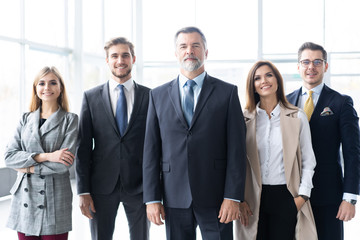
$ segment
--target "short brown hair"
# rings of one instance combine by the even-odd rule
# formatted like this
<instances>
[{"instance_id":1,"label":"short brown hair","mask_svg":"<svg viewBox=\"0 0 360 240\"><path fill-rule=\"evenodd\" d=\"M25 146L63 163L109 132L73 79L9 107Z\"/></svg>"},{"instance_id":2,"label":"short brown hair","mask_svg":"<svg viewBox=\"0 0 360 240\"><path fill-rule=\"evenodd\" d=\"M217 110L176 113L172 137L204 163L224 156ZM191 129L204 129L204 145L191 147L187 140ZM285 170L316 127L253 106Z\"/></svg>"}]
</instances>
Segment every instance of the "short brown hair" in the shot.
<instances>
[{"instance_id":1,"label":"short brown hair","mask_svg":"<svg viewBox=\"0 0 360 240\"><path fill-rule=\"evenodd\" d=\"M64 110L68 112L69 110L69 105L66 90L63 79L60 73L57 68L53 66L50 67L48 66L43 67L36 76L33 83L33 89L31 97L30 107L29 108L31 112L36 111L42 104L42 100L37 96L36 91L36 87L40 79L50 73L53 73L58 79L60 83L60 87L61 91L59 96L57 100L59 106Z\"/></svg>"},{"instance_id":2,"label":"short brown hair","mask_svg":"<svg viewBox=\"0 0 360 240\"><path fill-rule=\"evenodd\" d=\"M122 44L128 45L130 52L133 58L135 56L134 49L134 45L129 41L126 38L122 37L118 37L110 40L105 44L104 49L106 52L106 58L108 58L108 52L109 48L110 48L115 45Z\"/></svg>"},{"instance_id":3,"label":"short brown hair","mask_svg":"<svg viewBox=\"0 0 360 240\"><path fill-rule=\"evenodd\" d=\"M258 93L255 92L255 84L254 86L255 78L254 80L257 69L265 65L269 66L272 70L277 80L278 88L276 94L279 102L285 107L292 109L291 105L290 104L287 100L285 96L284 88L283 79L279 71L273 63L269 61L264 60L260 60L255 63L250 70L247 77L246 86L246 104L245 109L246 109L250 112L254 111L256 108L257 103L260 101L260 97Z\"/></svg>"}]
</instances>

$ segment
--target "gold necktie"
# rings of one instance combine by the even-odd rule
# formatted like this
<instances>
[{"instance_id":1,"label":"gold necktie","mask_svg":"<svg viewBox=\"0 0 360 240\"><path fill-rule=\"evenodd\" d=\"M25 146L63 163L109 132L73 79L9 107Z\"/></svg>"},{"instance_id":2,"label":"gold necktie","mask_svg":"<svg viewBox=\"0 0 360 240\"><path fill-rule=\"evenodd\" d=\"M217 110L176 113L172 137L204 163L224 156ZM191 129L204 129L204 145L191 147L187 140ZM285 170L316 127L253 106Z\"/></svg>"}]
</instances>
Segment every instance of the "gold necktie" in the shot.
<instances>
[{"instance_id":1,"label":"gold necktie","mask_svg":"<svg viewBox=\"0 0 360 240\"><path fill-rule=\"evenodd\" d=\"M310 121L311 116L314 110L314 106L312 97L313 91L309 90L311 91L308 92L309 96L305 103L304 108L304 110L308 118L308 121Z\"/></svg>"}]
</instances>

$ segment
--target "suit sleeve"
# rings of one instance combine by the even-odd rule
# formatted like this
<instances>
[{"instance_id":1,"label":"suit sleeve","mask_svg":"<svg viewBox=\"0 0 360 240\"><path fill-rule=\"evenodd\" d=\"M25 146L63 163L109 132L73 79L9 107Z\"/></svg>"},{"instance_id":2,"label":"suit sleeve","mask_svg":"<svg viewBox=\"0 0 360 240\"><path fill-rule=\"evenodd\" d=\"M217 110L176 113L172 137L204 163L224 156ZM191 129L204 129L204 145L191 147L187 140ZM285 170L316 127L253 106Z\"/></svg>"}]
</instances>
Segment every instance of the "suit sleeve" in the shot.
<instances>
[{"instance_id":1,"label":"suit sleeve","mask_svg":"<svg viewBox=\"0 0 360 240\"><path fill-rule=\"evenodd\" d=\"M162 144L158 119L157 115L152 91L150 91L149 98L149 104L147 117L145 137L144 147L143 164L143 199L144 203L155 201L161 201L162 199L160 171L161 164L162 148Z\"/></svg>"},{"instance_id":2,"label":"suit sleeve","mask_svg":"<svg viewBox=\"0 0 360 240\"><path fill-rule=\"evenodd\" d=\"M239 200L244 200L244 194L246 171L246 147L245 143L246 139L246 127L238 95L237 87L233 86L228 108L227 117L228 120L227 125L227 147L228 159L225 185L224 192L224 198L234 199Z\"/></svg>"},{"instance_id":3,"label":"suit sleeve","mask_svg":"<svg viewBox=\"0 0 360 240\"><path fill-rule=\"evenodd\" d=\"M359 123L359 119L355 110L353 107L353 103L352 99L347 95L343 104L341 112L339 125L340 125L342 148L343 155L344 161L344 192L355 194L359 195L360 181L360 142Z\"/></svg>"},{"instance_id":4,"label":"suit sleeve","mask_svg":"<svg viewBox=\"0 0 360 240\"><path fill-rule=\"evenodd\" d=\"M91 114L87 97L86 93L84 93L80 117L79 125L78 142L76 157L76 164L75 164L77 187L78 194L85 193L90 193L90 184L91 164L93 144L93 130Z\"/></svg>"}]
</instances>

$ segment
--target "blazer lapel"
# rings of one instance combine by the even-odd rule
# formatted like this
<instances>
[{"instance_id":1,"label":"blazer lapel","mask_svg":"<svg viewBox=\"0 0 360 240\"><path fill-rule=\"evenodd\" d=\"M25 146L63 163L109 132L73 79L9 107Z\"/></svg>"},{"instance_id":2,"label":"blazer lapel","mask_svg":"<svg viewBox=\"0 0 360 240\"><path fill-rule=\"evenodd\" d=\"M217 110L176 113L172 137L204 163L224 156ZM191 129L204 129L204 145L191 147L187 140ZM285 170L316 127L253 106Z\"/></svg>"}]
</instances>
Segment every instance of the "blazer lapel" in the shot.
<instances>
[{"instance_id":1,"label":"blazer lapel","mask_svg":"<svg viewBox=\"0 0 360 240\"><path fill-rule=\"evenodd\" d=\"M177 78L170 83L169 87L168 92L171 102L172 103L176 113L181 122L185 127L186 128L188 128L188 125L184 116L182 109L180 100L180 96L179 87L178 78Z\"/></svg>"},{"instance_id":2,"label":"blazer lapel","mask_svg":"<svg viewBox=\"0 0 360 240\"><path fill-rule=\"evenodd\" d=\"M283 107L281 107L280 118L280 123L282 135L283 149L283 157L286 181L290 190L289 184L292 182L291 178L293 166L295 162L295 158L297 149L299 142L300 125L301 125L300 119L296 117L292 117L292 114L297 114L298 110L286 109Z\"/></svg>"},{"instance_id":3,"label":"blazer lapel","mask_svg":"<svg viewBox=\"0 0 360 240\"><path fill-rule=\"evenodd\" d=\"M206 74L204 81L198 100L190 127L193 126L197 119L200 114L200 113L205 105L207 100L211 94L214 88L214 83L213 79Z\"/></svg>"},{"instance_id":4,"label":"blazer lapel","mask_svg":"<svg viewBox=\"0 0 360 240\"><path fill-rule=\"evenodd\" d=\"M251 168L255 175L258 186L261 187L261 175L260 160L258 154L257 144L256 139L256 122L255 111L254 113L250 113L246 111L245 110L244 114L246 125L247 132L246 136L246 140L247 156L248 156L247 161L248 161Z\"/></svg>"},{"instance_id":5,"label":"blazer lapel","mask_svg":"<svg viewBox=\"0 0 360 240\"><path fill-rule=\"evenodd\" d=\"M103 103L105 111L107 116L110 120L111 125L119 136L121 136L120 135L115 119L112 109L109 92L109 84L108 81L105 85L104 83L103 86L101 90L100 89L101 100Z\"/></svg>"},{"instance_id":6,"label":"blazer lapel","mask_svg":"<svg viewBox=\"0 0 360 240\"><path fill-rule=\"evenodd\" d=\"M29 116L31 116L29 123L31 127L31 130L33 138L34 138L42 150L41 144L41 140L39 132L40 114L40 108L39 108Z\"/></svg>"},{"instance_id":7,"label":"blazer lapel","mask_svg":"<svg viewBox=\"0 0 360 240\"><path fill-rule=\"evenodd\" d=\"M66 112L61 108L59 106L59 109L48 118L45 122L40 128L39 133L40 131L40 136L42 136L50 131L59 125L60 121L62 121L64 116Z\"/></svg>"}]
</instances>

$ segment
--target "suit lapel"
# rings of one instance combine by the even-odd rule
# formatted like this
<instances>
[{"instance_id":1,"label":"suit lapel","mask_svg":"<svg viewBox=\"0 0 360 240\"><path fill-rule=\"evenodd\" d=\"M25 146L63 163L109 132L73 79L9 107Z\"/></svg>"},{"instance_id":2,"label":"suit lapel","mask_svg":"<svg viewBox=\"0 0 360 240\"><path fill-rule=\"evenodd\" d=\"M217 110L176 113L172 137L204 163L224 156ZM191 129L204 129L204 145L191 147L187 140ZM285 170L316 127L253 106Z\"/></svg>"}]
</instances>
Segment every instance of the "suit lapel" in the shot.
<instances>
[{"instance_id":1,"label":"suit lapel","mask_svg":"<svg viewBox=\"0 0 360 240\"><path fill-rule=\"evenodd\" d=\"M214 82L212 78L206 74L203 84L198 100L190 127L193 126L197 119L200 114L200 113L205 105L207 100L211 94L214 88Z\"/></svg>"},{"instance_id":2,"label":"suit lapel","mask_svg":"<svg viewBox=\"0 0 360 240\"><path fill-rule=\"evenodd\" d=\"M256 137L256 121L255 112L253 113L248 113L246 110L244 113L246 123L246 127L247 131L246 137L247 157L248 155L247 160L256 178L257 184L260 188L261 186L261 181L262 183L261 176L260 159L259 159L257 146Z\"/></svg>"},{"instance_id":3,"label":"suit lapel","mask_svg":"<svg viewBox=\"0 0 360 240\"><path fill-rule=\"evenodd\" d=\"M119 136L120 136L120 134L118 128L116 124L114 115L112 109L109 92L109 84L108 81L105 85L104 83L102 89L100 89L101 100L103 103L106 114L107 117L109 118L111 125Z\"/></svg>"},{"instance_id":4,"label":"suit lapel","mask_svg":"<svg viewBox=\"0 0 360 240\"><path fill-rule=\"evenodd\" d=\"M143 100L144 96L144 92L134 81L134 92L135 90L134 99L134 103L133 108L129 121L128 125L124 134L125 136L128 131L128 129L130 129L136 118L137 114L141 107Z\"/></svg>"},{"instance_id":5,"label":"suit lapel","mask_svg":"<svg viewBox=\"0 0 360 240\"><path fill-rule=\"evenodd\" d=\"M299 143L299 139L300 127L301 123L299 118L290 116L293 114L297 114L297 110L287 109L281 107L280 118L280 123L282 136L283 148L283 157L285 173L285 177L289 189L289 183L291 183L291 177L293 166L295 162L295 158L297 149Z\"/></svg>"},{"instance_id":6,"label":"suit lapel","mask_svg":"<svg viewBox=\"0 0 360 240\"><path fill-rule=\"evenodd\" d=\"M179 87L178 78L177 78L170 83L168 91L169 96L172 104L178 117L181 122L185 127L186 128L188 128L188 125L183 114L183 113L180 100L180 96Z\"/></svg>"},{"instance_id":7,"label":"suit lapel","mask_svg":"<svg viewBox=\"0 0 360 240\"><path fill-rule=\"evenodd\" d=\"M310 122L311 123L314 118L315 123L319 117L320 119L320 115L324 108L325 107L329 105L328 102L330 98L328 96L329 90L327 86L325 85L324 85L319 97L318 101L314 109L314 111L311 117Z\"/></svg>"}]
</instances>

